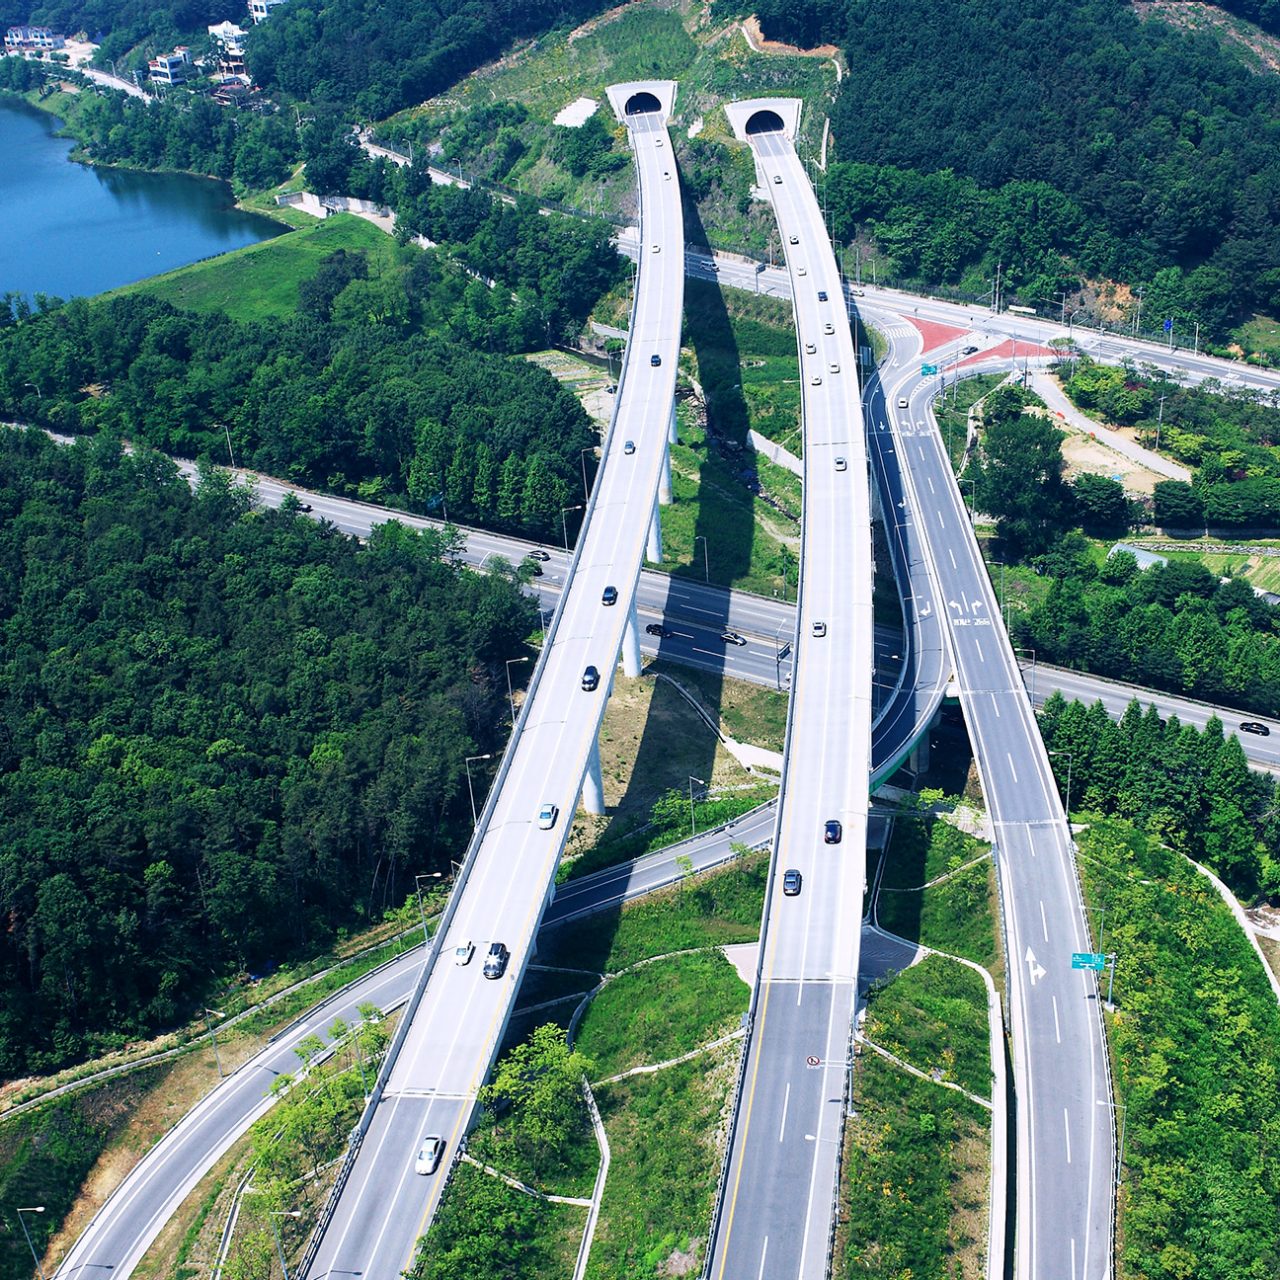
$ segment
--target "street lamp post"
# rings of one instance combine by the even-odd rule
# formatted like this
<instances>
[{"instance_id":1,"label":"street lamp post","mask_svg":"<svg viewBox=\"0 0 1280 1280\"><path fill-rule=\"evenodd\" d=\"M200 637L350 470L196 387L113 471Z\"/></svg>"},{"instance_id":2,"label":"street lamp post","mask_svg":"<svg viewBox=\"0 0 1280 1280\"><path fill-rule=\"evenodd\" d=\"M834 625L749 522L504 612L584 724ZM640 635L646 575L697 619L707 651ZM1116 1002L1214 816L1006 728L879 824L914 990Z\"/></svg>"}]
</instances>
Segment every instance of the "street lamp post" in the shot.
<instances>
[{"instance_id":1,"label":"street lamp post","mask_svg":"<svg viewBox=\"0 0 1280 1280\"><path fill-rule=\"evenodd\" d=\"M281 1236L275 1219L279 1217L290 1217L296 1219L301 1217L301 1211L292 1210L290 1211L269 1211L272 1228L283 1273L284 1280L290 1280Z\"/></svg>"},{"instance_id":2,"label":"street lamp post","mask_svg":"<svg viewBox=\"0 0 1280 1280\"><path fill-rule=\"evenodd\" d=\"M224 1074L216 1039L216 1031L210 1020L210 1016L221 1018L226 1016L224 1012L207 1008L204 1011L206 1025L210 1032L219 1078L223 1078Z\"/></svg>"},{"instance_id":3,"label":"street lamp post","mask_svg":"<svg viewBox=\"0 0 1280 1280\"><path fill-rule=\"evenodd\" d=\"M507 681L509 702L511 711L513 728L516 720L516 714L510 670L510 666L514 664L526 663L530 660L528 654L514 659L510 659L506 660L506 675Z\"/></svg>"},{"instance_id":4,"label":"street lamp post","mask_svg":"<svg viewBox=\"0 0 1280 1280\"><path fill-rule=\"evenodd\" d=\"M1073 753L1064 749L1047 751L1049 756L1066 755L1068 762L1067 777L1064 806L1064 810L1069 825L1070 815L1071 774L1073 761Z\"/></svg>"},{"instance_id":5,"label":"street lamp post","mask_svg":"<svg viewBox=\"0 0 1280 1280\"><path fill-rule=\"evenodd\" d=\"M46 1280L41 1263L22 1215L29 1213L43 1214L45 1210L45 1205L29 1207L20 1207L16 1209L18 1219L35 1264L37 1273L41 1280Z\"/></svg>"},{"instance_id":6,"label":"street lamp post","mask_svg":"<svg viewBox=\"0 0 1280 1280\"><path fill-rule=\"evenodd\" d=\"M478 817L474 797L473 785L470 770L470 763L477 761L493 759L493 753L486 753L481 755L471 756L465 758L469 794L473 823L473 831L478 824Z\"/></svg>"},{"instance_id":7,"label":"street lamp post","mask_svg":"<svg viewBox=\"0 0 1280 1280\"><path fill-rule=\"evenodd\" d=\"M569 512L583 510L586 504L578 504L570 507L563 508L561 512L562 520L562 531L565 551L568 553L569 549L567 534L567 526L566 517Z\"/></svg>"},{"instance_id":8,"label":"street lamp post","mask_svg":"<svg viewBox=\"0 0 1280 1280\"><path fill-rule=\"evenodd\" d=\"M704 574L706 582L709 584L709 561L707 539L704 535L695 535L694 542L694 554L696 558L696 544L700 539L703 543L704 555Z\"/></svg>"},{"instance_id":9,"label":"street lamp post","mask_svg":"<svg viewBox=\"0 0 1280 1280\"><path fill-rule=\"evenodd\" d=\"M438 872L415 874L415 892L417 899L424 938L424 949L429 939L426 918L420 883L423 878L437 880L442 879L444 872Z\"/></svg>"},{"instance_id":10,"label":"street lamp post","mask_svg":"<svg viewBox=\"0 0 1280 1280\"><path fill-rule=\"evenodd\" d=\"M706 781L692 775L688 775L689 798L691 818L691 835L696 835L696 822L694 804L693 783L697 782L704 787L709 785Z\"/></svg>"}]
</instances>

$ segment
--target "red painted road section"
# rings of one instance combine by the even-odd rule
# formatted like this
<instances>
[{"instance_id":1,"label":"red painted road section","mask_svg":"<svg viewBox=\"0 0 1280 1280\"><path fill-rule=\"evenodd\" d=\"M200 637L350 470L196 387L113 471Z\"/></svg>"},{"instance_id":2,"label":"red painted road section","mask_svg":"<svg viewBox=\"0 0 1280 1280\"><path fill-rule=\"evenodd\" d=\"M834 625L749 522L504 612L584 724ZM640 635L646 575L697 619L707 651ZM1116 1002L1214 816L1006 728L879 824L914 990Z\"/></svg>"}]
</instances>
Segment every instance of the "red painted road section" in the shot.
<instances>
[{"instance_id":1,"label":"red painted road section","mask_svg":"<svg viewBox=\"0 0 1280 1280\"><path fill-rule=\"evenodd\" d=\"M1061 351L1030 342L1008 340L995 347L988 348L957 363L962 366L993 358L1013 360L1024 360L1058 356Z\"/></svg>"},{"instance_id":2,"label":"red painted road section","mask_svg":"<svg viewBox=\"0 0 1280 1280\"><path fill-rule=\"evenodd\" d=\"M904 317L921 333L923 340L922 353L927 353L949 341L959 338L970 332L967 328L953 326L914 317Z\"/></svg>"}]
</instances>

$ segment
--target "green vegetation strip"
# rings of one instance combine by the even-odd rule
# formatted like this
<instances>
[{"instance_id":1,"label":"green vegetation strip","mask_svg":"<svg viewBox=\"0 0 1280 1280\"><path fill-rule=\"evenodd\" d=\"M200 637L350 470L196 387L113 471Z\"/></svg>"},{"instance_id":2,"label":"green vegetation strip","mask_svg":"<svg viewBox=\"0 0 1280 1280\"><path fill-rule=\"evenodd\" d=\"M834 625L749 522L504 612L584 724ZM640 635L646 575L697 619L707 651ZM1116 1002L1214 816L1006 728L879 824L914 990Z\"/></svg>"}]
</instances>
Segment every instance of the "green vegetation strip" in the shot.
<instances>
[{"instance_id":1,"label":"green vegetation strip","mask_svg":"<svg viewBox=\"0 0 1280 1280\"><path fill-rule=\"evenodd\" d=\"M671 1060L732 1031L748 1005L749 989L719 949L665 957L645 964L608 982L590 1003L577 1028L576 1046L593 1061L595 1078L604 1079L642 1065Z\"/></svg>"},{"instance_id":2,"label":"green vegetation strip","mask_svg":"<svg viewBox=\"0 0 1280 1280\"><path fill-rule=\"evenodd\" d=\"M1079 860L1088 906L1105 909L1105 948L1118 954L1115 984L1116 1012L1108 1020L1117 1101L1126 1107L1123 1186L1120 1194L1119 1279L1270 1280L1280 1267L1280 1010L1254 951L1212 886L1179 856L1130 826L1107 820L1082 834Z\"/></svg>"},{"instance_id":3,"label":"green vegetation strip","mask_svg":"<svg viewBox=\"0 0 1280 1280\"><path fill-rule=\"evenodd\" d=\"M882 928L912 941L992 967L998 958L992 911L988 909L995 888L992 861L980 860L990 847L946 821L936 818L918 819L896 819L886 859L886 867L876 902L876 919ZM948 877L922 893L922 885L944 875Z\"/></svg>"},{"instance_id":4,"label":"green vegetation strip","mask_svg":"<svg viewBox=\"0 0 1280 1280\"><path fill-rule=\"evenodd\" d=\"M873 999L863 1028L871 1042L927 1073L932 1073L980 1097L991 1098L991 1070L989 1050L986 988L979 973L941 955L930 955L896 977Z\"/></svg>"}]
</instances>

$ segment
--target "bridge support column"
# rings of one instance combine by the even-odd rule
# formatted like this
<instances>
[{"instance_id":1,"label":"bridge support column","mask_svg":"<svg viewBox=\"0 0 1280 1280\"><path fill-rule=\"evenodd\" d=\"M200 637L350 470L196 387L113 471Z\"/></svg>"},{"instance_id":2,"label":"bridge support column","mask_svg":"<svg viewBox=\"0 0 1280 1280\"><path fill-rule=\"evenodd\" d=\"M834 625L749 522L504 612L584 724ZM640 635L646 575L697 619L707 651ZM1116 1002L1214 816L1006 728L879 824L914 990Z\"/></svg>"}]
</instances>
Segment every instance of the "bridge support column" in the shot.
<instances>
[{"instance_id":1,"label":"bridge support column","mask_svg":"<svg viewBox=\"0 0 1280 1280\"><path fill-rule=\"evenodd\" d=\"M919 740L912 751L909 760L909 766L912 771L917 774L927 771L930 766L931 755L930 736L938 721L936 713L930 720Z\"/></svg>"},{"instance_id":2,"label":"bridge support column","mask_svg":"<svg viewBox=\"0 0 1280 1280\"><path fill-rule=\"evenodd\" d=\"M659 480L658 491L658 501L660 505L669 505L673 502L672 491L672 476L669 444L664 444L662 464L662 469Z\"/></svg>"},{"instance_id":3,"label":"bridge support column","mask_svg":"<svg viewBox=\"0 0 1280 1280\"><path fill-rule=\"evenodd\" d=\"M581 794L582 807L586 813L597 816L605 814L600 756L598 741L593 741L589 755L583 780Z\"/></svg>"},{"instance_id":4,"label":"bridge support column","mask_svg":"<svg viewBox=\"0 0 1280 1280\"><path fill-rule=\"evenodd\" d=\"M659 506L655 502L646 549L646 559L653 564L660 564L662 560L662 545L661 522Z\"/></svg>"},{"instance_id":5,"label":"bridge support column","mask_svg":"<svg viewBox=\"0 0 1280 1280\"><path fill-rule=\"evenodd\" d=\"M678 431L676 405L675 400L672 401L668 429L668 439L669 443L678 443Z\"/></svg>"},{"instance_id":6,"label":"bridge support column","mask_svg":"<svg viewBox=\"0 0 1280 1280\"><path fill-rule=\"evenodd\" d=\"M629 612L622 643L622 655L624 675L629 678L635 678L641 674L642 662L639 625L636 607L633 599Z\"/></svg>"}]
</instances>

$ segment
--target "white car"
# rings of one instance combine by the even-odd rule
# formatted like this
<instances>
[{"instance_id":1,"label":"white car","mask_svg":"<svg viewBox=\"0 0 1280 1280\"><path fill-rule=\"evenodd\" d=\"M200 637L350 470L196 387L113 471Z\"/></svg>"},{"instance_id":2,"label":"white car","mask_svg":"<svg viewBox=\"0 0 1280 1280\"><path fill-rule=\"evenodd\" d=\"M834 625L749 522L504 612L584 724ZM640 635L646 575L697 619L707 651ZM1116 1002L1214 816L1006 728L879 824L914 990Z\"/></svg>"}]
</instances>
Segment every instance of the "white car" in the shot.
<instances>
[{"instance_id":1,"label":"white car","mask_svg":"<svg viewBox=\"0 0 1280 1280\"><path fill-rule=\"evenodd\" d=\"M830 335L834 334L834 328L831 322L826 322L824 325L824 334Z\"/></svg>"},{"instance_id":2,"label":"white car","mask_svg":"<svg viewBox=\"0 0 1280 1280\"><path fill-rule=\"evenodd\" d=\"M415 1160L415 1173L421 1175L429 1175L435 1172L438 1166L445 1147L445 1140L439 1136L429 1136L424 1138Z\"/></svg>"},{"instance_id":3,"label":"white car","mask_svg":"<svg viewBox=\"0 0 1280 1280\"><path fill-rule=\"evenodd\" d=\"M807 268L803 265L799 265L796 270L797 270L797 275L802 277L807 275Z\"/></svg>"},{"instance_id":4,"label":"white car","mask_svg":"<svg viewBox=\"0 0 1280 1280\"><path fill-rule=\"evenodd\" d=\"M837 456L834 461L834 466L836 471L841 472L846 471L847 467L847 461L845 457L841 456Z\"/></svg>"},{"instance_id":5,"label":"white car","mask_svg":"<svg viewBox=\"0 0 1280 1280\"><path fill-rule=\"evenodd\" d=\"M651 246L651 251L656 254L661 252L661 248L659 244L655 243Z\"/></svg>"},{"instance_id":6,"label":"white car","mask_svg":"<svg viewBox=\"0 0 1280 1280\"><path fill-rule=\"evenodd\" d=\"M460 967L465 966L469 963L473 956L475 951L474 943L468 940L455 947L454 952L454 961L455 965Z\"/></svg>"},{"instance_id":7,"label":"white car","mask_svg":"<svg viewBox=\"0 0 1280 1280\"><path fill-rule=\"evenodd\" d=\"M811 386L820 386L822 383L822 378L820 375L816 374L811 377L810 382Z\"/></svg>"},{"instance_id":8,"label":"white car","mask_svg":"<svg viewBox=\"0 0 1280 1280\"><path fill-rule=\"evenodd\" d=\"M816 344L812 342L806 342L804 345L806 354L812 354L816 353Z\"/></svg>"},{"instance_id":9,"label":"white car","mask_svg":"<svg viewBox=\"0 0 1280 1280\"><path fill-rule=\"evenodd\" d=\"M783 180L781 174L776 174L773 179L774 185L782 185Z\"/></svg>"},{"instance_id":10,"label":"white car","mask_svg":"<svg viewBox=\"0 0 1280 1280\"><path fill-rule=\"evenodd\" d=\"M823 621L815 621L812 625L812 633L815 638L821 638L826 636L827 632L827 624Z\"/></svg>"},{"instance_id":11,"label":"white car","mask_svg":"<svg viewBox=\"0 0 1280 1280\"><path fill-rule=\"evenodd\" d=\"M789 243L793 245L797 245L799 243L799 239L797 235L792 234L789 238Z\"/></svg>"},{"instance_id":12,"label":"white car","mask_svg":"<svg viewBox=\"0 0 1280 1280\"><path fill-rule=\"evenodd\" d=\"M655 147L660 148L664 146L664 141L663 136L659 134L655 138Z\"/></svg>"},{"instance_id":13,"label":"white car","mask_svg":"<svg viewBox=\"0 0 1280 1280\"><path fill-rule=\"evenodd\" d=\"M540 808L538 816L538 825L541 830L549 830L553 828L558 816L558 807L548 801Z\"/></svg>"},{"instance_id":14,"label":"white car","mask_svg":"<svg viewBox=\"0 0 1280 1280\"><path fill-rule=\"evenodd\" d=\"M897 406L900 409L905 409L909 407L908 399L904 397L898 397Z\"/></svg>"},{"instance_id":15,"label":"white car","mask_svg":"<svg viewBox=\"0 0 1280 1280\"><path fill-rule=\"evenodd\" d=\"M833 374L838 374L840 371L840 364L833 362L829 364L829 372Z\"/></svg>"}]
</instances>

